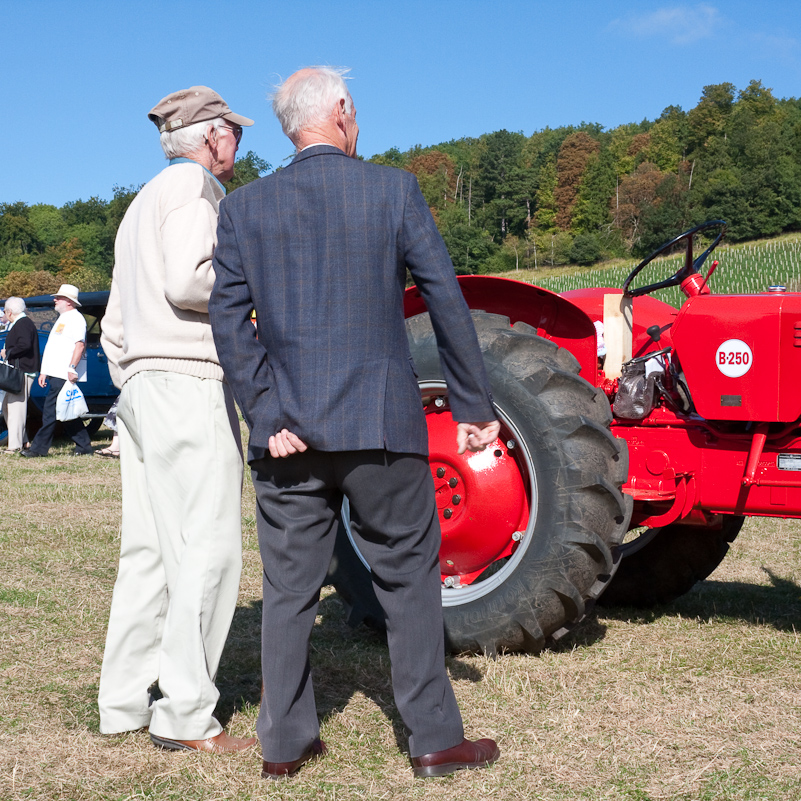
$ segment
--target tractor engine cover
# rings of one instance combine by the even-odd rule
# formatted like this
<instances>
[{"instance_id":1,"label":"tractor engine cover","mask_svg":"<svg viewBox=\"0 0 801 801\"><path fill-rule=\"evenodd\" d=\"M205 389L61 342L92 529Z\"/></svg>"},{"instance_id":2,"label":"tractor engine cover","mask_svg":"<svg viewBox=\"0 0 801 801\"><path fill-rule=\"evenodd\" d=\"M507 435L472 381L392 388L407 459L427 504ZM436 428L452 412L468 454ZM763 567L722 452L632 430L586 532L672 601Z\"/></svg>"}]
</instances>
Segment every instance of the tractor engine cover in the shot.
<instances>
[{"instance_id":1,"label":"tractor engine cover","mask_svg":"<svg viewBox=\"0 0 801 801\"><path fill-rule=\"evenodd\" d=\"M798 420L801 410L801 293L770 292L756 295L699 295L688 300L679 313L672 329L673 344L695 406L701 416L709 420L787 422Z\"/></svg>"}]
</instances>

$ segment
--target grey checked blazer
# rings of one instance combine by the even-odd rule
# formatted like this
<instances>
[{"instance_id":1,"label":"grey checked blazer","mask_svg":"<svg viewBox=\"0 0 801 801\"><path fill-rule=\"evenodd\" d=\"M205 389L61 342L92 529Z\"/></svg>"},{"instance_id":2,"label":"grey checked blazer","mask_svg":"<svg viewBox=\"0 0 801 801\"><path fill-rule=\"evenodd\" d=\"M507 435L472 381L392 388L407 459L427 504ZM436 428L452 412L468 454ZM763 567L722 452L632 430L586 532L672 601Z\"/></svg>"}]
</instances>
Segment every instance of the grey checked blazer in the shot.
<instances>
[{"instance_id":1,"label":"grey checked blazer","mask_svg":"<svg viewBox=\"0 0 801 801\"><path fill-rule=\"evenodd\" d=\"M236 190L221 203L214 267L216 280L209 307L217 354L251 431L249 460L263 456L270 436L286 426L317 451L385 449L393 452L427 454L427 433L414 369L406 339L402 305L407 266L431 313L455 419L467 422L489 421L496 417L474 328L447 252L413 174L352 159L336 148L322 145L301 152L288 167ZM253 308L257 311L258 337L249 319Z\"/></svg>"}]
</instances>

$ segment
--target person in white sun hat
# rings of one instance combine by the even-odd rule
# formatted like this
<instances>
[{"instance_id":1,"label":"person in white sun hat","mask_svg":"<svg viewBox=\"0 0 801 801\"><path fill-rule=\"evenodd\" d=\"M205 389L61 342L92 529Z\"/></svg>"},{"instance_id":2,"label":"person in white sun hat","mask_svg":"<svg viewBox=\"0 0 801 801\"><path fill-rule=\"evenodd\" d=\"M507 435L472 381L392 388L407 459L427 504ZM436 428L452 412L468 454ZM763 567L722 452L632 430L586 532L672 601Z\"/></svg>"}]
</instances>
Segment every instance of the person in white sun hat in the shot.
<instances>
[{"instance_id":1,"label":"person in white sun hat","mask_svg":"<svg viewBox=\"0 0 801 801\"><path fill-rule=\"evenodd\" d=\"M79 290L75 285L63 284L53 296L55 308L59 315L51 330L42 358L38 382L40 387L48 389L42 412L42 425L32 442L30 448L21 452L22 456L30 458L47 456L52 443L56 424L56 404L59 393L66 382L77 383L86 381L86 321L80 311ZM62 428L75 444L73 455L79 456L93 453L90 436L80 418L62 422Z\"/></svg>"}]
</instances>

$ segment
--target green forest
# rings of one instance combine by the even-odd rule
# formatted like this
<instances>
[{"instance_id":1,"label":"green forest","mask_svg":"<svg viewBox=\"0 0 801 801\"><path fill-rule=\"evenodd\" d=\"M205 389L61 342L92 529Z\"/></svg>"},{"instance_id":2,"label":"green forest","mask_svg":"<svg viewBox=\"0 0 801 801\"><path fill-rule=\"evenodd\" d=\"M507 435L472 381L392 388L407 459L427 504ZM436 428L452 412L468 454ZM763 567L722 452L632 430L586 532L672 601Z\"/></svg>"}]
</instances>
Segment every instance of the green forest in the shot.
<instances>
[{"instance_id":1,"label":"green forest","mask_svg":"<svg viewBox=\"0 0 801 801\"><path fill-rule=\"evenodd\" d=\"M625 124L609 130L590 122L531 133L502 131L401 151L395 148L369 159L374 162L398 167L415 173L459 274L504 272L572 264L589 265L610 258L643 256L682 231L708 219L724 219L729 223L728 242L738 242L801 230L801 99L776 99L770 89L755 80L742 90L727 82L704 87L697 105L688 111L669 105L657 119ZM54 291L63 280L89 290L109 287L116 230L138 187L114 187L112 200L76 200L59 208L46 204L0 203L0 296ZM239 161L229 191L269 172L270 166L251 151Z\"/></svg>"}]
</instances>

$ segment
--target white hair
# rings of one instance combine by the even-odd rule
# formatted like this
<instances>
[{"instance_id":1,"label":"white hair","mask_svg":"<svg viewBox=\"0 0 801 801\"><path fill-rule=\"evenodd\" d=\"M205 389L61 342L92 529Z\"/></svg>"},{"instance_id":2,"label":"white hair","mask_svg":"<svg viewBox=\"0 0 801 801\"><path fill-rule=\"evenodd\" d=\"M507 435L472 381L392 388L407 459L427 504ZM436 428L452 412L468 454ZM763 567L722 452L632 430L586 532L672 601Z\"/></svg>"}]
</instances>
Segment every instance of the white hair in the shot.
<instances>
[{"instance_id":1,"label":"white hair","mask_svg":"<svg viewBox=\"0 0 801 801\"><path fill-rule=\"evenodd\" d=\"M4 308L11 312L12 314L17 315L24 313L26 309L25 301L22 298L13 296L6 299L4 306Z\"/></svg>"},{"instance_id":2,"label":"white hair","mask_svg":"<svg viewBox=\"0 0 801 801\"><path fill-rule=\"evenodd\" d=\"M353 110L353 102L345 83L345 77L351 68L337 68L319 66L307 68L292 76L277 87L272 99L272 106L285 134L291 139L312 123L319 123L327 119L335 105L344 99L346 113L351 114Z\"/></svg>"},{"instance_id":3,"label":"white hair","mask_svg":"<svg viewBox=\"0 0 801 801\"><path fill-rule=\"evenodd\" d=\"M166 157L170 159L188 156L194 153L202 147L205 141L208 128L211 124L217 131L225 122L224 118L215 118L215 119L199 122L170 131L160 133L160 142Z\"/></svg>"}]
</instances>

